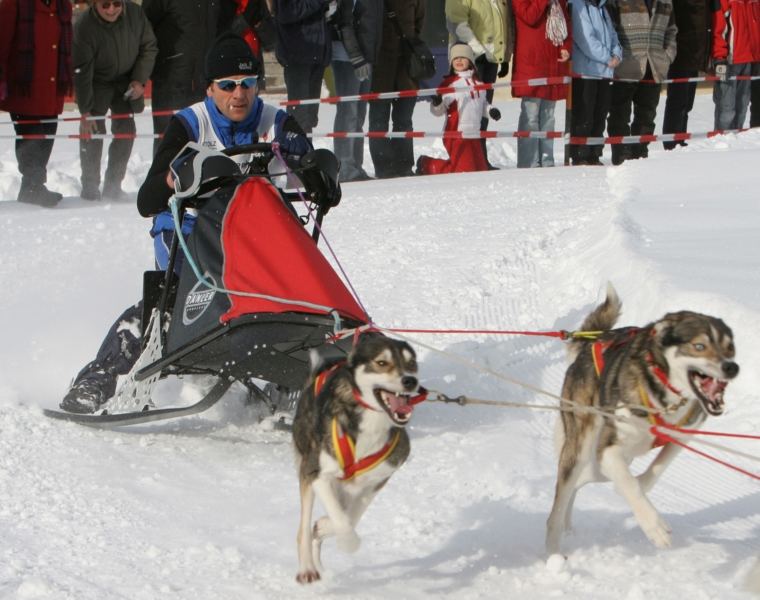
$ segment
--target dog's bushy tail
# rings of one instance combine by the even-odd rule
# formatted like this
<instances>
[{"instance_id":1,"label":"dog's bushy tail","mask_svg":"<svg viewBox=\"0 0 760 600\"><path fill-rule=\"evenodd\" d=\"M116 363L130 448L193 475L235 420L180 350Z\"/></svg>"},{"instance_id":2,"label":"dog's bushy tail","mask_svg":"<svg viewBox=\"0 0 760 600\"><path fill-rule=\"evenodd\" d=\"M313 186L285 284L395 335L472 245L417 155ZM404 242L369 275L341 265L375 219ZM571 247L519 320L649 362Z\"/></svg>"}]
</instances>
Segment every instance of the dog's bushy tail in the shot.
<instances>
[{"instance_id":1,"label":"dog's bushy tail","mask_svg":"<svg viewBox=\"0 0 760 600\"><path fill-rule=\"evenodd\" d=\"M584 320L581 326L580 331L587 332L605 331L612 328L621 314L622 304L617 293L612 284L608 282L605 301L596 307ZM584 343L584 339L573 339L569 345L569 351L571 358L575 357Z\"/></svg>"}]
</instances>

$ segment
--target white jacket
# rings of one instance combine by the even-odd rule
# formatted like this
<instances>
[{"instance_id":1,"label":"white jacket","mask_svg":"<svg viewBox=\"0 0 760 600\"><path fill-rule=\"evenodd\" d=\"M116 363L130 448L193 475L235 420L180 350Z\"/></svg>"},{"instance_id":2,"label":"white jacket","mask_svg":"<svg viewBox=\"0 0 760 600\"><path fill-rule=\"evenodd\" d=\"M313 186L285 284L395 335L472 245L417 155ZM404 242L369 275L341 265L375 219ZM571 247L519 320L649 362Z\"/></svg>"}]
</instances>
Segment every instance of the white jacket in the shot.
<instances>
[{"instance_id":1,"label":"white jacket","mask_svg":"<svg viewBox=\"0 0 760 600\"><path fill-rule=\"evenodd\" d=\"M431 103L431 112L438 117L446 113L450 115L444 127L445 131L480 132L481 119L488 116L489 107L485 90L476 90L475 86L477 82L473 80L473 72L469 70L456 73L457 77L449 84L444 81L441 85L447 87L453 87L458 90L454 93L447 93L442 96L443 102L436 106ZM456 127L452 127L455 121L451 116L457 116ZM450 109L455 102L454 108Z\"/></svg>"}]
</instances>

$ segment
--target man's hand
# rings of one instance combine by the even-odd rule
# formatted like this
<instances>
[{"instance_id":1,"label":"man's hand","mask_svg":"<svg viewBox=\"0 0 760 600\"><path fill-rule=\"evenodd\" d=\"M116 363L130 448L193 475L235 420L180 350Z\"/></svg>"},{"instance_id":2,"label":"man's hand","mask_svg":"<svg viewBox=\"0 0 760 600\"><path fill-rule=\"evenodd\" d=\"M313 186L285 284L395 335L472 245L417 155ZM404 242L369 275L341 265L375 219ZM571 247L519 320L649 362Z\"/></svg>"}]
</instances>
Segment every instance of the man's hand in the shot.
<instances>
[{"instance_id":1,"label":"man's hand","mask_svg":"<svg viewBox=\"0 0 760 600\"><path fill-rule=\"evenodd\" d=\"M432 106L439 106L442 102L443 100L441 94L437 94L431 97L431 102Z\"/></svg>"},{"instance_id":2,"label":"man's hand","mask_svg":"<svg viewBox=\"0 0 760 600\"><path fill-rule=\"evenodd\" d=\"M274 141L278 143L282 152L289 155L301 156L312 150L311 145L308 139L302 134L291 131L282 131L276 136Z\"/></svg>"},{"instance_id":3,"label":"man's hand","mask_svg":"<svg viewBox=\"0 0 760 600\"><path fill-rule=\"evenodd\" d=\"M364 81L369 79L371 72L371 68L370 64L366 62L363 62L358 65L354 65L354 72L358 81Z\"/></svg>"},{"instance_id":4,"label":"man's hand","mask_svg":"<svg viewBox=\"0 0 760 600\"><path fill-rule=\"evenodd\" d=\"M90 119L91 116L89 112L82 114L79 129L79 133L83 136L87 136L98 133L98 129L96 121Z\"/></svg>"},{"instance_id":5,"label":"man's hand","mask_svg":"<svg viewBox=\"0 0 760 600\"><path fill-rule=\"evenodd\" d=\"M557 62L567 62L570 58L570 53L564 48L560 50L560 57Z\"/></svg>"},{"instance_id":6,"label":"man's hand","mask_svg":"<svg viewBox=\"0 0 760 600\"><path fill-rule=\"evenodd\" d=\"M131 81L124 96L124 100L134 100L138 99L143 96L144 92L144 88L143 84L138 81Z\"/></svg>"},{"instance_id":7,"label":"man's hand","mask_svg":"<svg viewBox=\"0 0 760 600\"><path fill-rule=\"evenodd\" d=\"M607 64L608 67L613 69L617 67L620 63L621 61L620 57L613 55L609 60Z\"/></svg>"},{"instance_id":8,"label":"man's hand","mask_svg":"<svg viewBox=\"0 0 760 600\"><path fill-rule=\"evenodd\" d=\"M715 74L721 82L726 82L728 73L727 65L726 61L715 61L714 66Z\"/></svg>"},{"instance_id":9,"label":"man's hand","mask_svg":"<svg viewBox=\"0 0 760 600\"><path fill-rule=\"evenodd\" d=\"M501 63L497 75L498 78L502 78L507 76L509 73L509 62L504 61L506 62Z\"/></svg>"}]
</instances>

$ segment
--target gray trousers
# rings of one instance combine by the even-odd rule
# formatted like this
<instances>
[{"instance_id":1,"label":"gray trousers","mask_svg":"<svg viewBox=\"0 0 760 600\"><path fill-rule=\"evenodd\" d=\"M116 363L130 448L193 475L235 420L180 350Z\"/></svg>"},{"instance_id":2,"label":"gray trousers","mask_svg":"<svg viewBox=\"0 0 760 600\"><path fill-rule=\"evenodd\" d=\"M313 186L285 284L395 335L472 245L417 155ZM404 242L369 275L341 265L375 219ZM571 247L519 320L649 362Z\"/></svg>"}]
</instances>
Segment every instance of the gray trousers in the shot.
<instances>
[{"instance_id":1,"label":"gray trousers","mask_svg":"<svg viewBox=\"0 0 760 600\"><path fill-rule=\"evenodd\" d=\"M98 188L101 180L101 162L103 147L103 139L80 139L80 158L82 174L82 187ZM115 138L111 140L108 152L108 160L105 175L105 182L107 186L119 187L126 173L127 166L134 143L134 137L124 139ZM132 137L136 131L134 118L130 117L111 119L111 134L127 134ZM115 91L109 107L112 115L132 114L132 108L129 101L123 99L122 95ZM106 134L106 119L95 121L98 134ZM105 116L93 112L92 116Z\"/></svg>"},{"instance_id":2,"label":"gray trousers","mask_svg":"<svg viewBox=\"0 0 760 600\"><path fill-rule=\"evenodd\" d=\"M714 129L719 130L743 128L749 104L751 88L751 82L747 80L735 81L716 81L713 90L713 98L715 106L714 121ZM727 64L727 76L741 76L760 75L760 63L745 63L741 64Z\"/></svg>"}]
</instances>

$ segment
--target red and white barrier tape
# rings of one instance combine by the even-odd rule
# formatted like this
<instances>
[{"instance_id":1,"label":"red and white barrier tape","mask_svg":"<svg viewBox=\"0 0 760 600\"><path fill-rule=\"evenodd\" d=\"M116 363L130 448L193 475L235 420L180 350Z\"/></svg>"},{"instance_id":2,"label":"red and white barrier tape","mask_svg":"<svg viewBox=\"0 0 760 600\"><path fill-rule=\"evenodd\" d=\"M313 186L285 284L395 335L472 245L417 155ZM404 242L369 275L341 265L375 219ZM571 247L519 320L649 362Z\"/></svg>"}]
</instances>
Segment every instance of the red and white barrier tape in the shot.
<instances>
[{"instance_id":1,"label":"red and white barrier tape","mask_svg":"<svg viewBox=\"0 0 760 600\"><path fill-rule=\"evenodd\" d=\"M417 98L457 92L459 88L447 87L440 87L415 90L407 90L392 92L341 96L296 100L286 100L279 102L280 106L294 106L316 104L336 104L344 102L383 100L402 98ZM477 90L484 91L505 87L526 86L535 87L553 85L569 84L573 78L595 80L600 78L576 74L569 76L536 78L520 81L489 83L481 83L473 87ZM121 119L152 116L166 116L176 113L176 110L168 110L152 111L147 108L144 112L136 114L126 113L103 116L89 117L88 120ZM660 84L713 82L721 79L715 75L710 76L664 79ZM52 119L27 119L14 122L18 124L37 124L72 121L81 121L83 117L63 117ZM724 81L749 81L760 80L760 75L754 76L737 76L727 77ZM614 79L611 81L633 83L658 83L653 80L619 79ZM12 125L14 121L0 121L0 125Z\"/></svg>"},{"instance_id":2,"label":"red and white barrier tape","mask_svg":"<svg viewBox=\"0 0 760 600\"><path fill-rule=\"evenodd\" d=\"M456 139L528 138L547 139L561 139L570 144L579 145L608 145L657 142L682 141L714 137L720 135L746 132L754 128L741 128L743 129L720 130L693 133L687 132L679 133L630 136L587 137L573 136L561 131L507 131L437 132L416 131L396 132L375 131L371 132L330 132L322 134L309 134L313 138L331 138L336 139L354 138L387 139L399 138L404 139L431 138ZM157 138L159 134L58 134L54 135L36 134L26 135L0 135L0 139L112 139Z\"/></svg>"}]
</instances>

